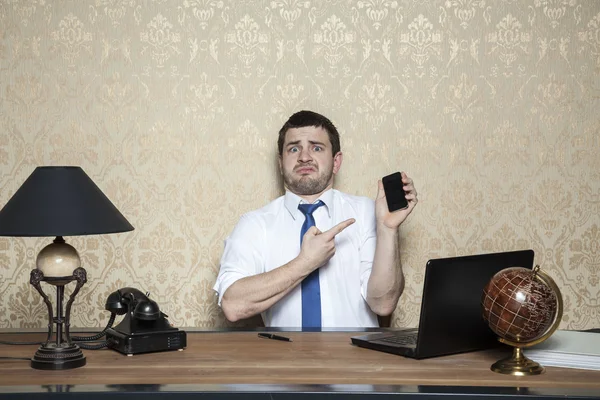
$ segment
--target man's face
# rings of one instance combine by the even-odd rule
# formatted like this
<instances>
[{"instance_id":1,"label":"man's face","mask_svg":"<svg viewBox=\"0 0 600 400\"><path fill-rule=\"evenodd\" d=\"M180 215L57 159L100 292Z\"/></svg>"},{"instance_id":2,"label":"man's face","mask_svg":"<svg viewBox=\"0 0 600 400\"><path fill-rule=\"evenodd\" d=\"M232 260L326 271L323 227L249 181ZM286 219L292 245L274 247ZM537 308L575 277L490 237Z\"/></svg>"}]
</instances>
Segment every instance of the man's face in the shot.
<instances>
[{"instance_id":1,"label":"man's face","mask_svg":"<svg viewBox=\"0 0 600 400\"><path fill-rule=\"evenodd\" d=\"M343 154L339 152L333 157L332 152L332 146L326 130L321 127L308 126L310 127L292 128L286 132L282 155L279 160L281 172L287 189L300 196L309 196L319 194L333 186L333 177L340 169Z\"/></svg>"}]
</instances>

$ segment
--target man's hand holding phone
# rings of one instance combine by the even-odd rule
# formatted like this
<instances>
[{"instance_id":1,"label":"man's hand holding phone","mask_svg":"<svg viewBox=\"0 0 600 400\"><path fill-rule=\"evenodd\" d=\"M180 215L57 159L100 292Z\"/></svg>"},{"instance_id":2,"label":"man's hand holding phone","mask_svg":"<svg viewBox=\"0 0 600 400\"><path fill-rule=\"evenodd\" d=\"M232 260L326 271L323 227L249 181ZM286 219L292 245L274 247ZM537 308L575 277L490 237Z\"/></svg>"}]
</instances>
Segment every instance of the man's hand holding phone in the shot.
<instances>
[{"instance_id":1,"label":"man's hand holding phone","mask_svg":"<svg viewBox=\"0 0 600 400\"><path fill-rule=\"evenodd\" d=\"M375 203L377 223L392 229L397 229L412 211L418 202L417 193L412 180L405 172L398 172L384 177L378 183L378 191Z\"/></svg>"}]
</instances>

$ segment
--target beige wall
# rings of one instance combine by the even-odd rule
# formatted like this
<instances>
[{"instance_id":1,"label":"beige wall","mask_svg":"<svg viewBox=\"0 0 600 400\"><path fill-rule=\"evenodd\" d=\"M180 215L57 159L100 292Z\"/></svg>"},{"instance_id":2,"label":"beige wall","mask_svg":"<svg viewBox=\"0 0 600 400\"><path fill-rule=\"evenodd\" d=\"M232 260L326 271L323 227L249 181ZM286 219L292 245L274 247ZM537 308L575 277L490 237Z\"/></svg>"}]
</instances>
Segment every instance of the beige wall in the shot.
<instances>
[{"instance_id":1,"label":"beige wall","mask_svg":"<svg viewBox=\"0 0 600 400\"><path fill-rule=\"evenodd\" d=\"M463 0L255 1L215 0L5 0L0 2L0 202L2 206L37 165L80 165L137 229L127 234L67 238L79 250L90 280L77 298L73 318L76 327L99 327L105 324L104 300L116 287L133 286L149 291L179 327L209 327L226 325L211 289L216 277L223 241L242 213L261 206L281 193L275 158L277 130L289 115L300 109L311 109L329 116L341 129L344 164L335 185L341 190L374 198L377 178L399 169L408 171L417 184L421 201L408 222L402 226L402 258L408 285L392 321L395 326L416 326L425 265L428 258L533 247L537 262L557 280L566 302L562 328L580 329L600 326L600 112L600 1L572 0ZM42 328L47 324L44 304L27 282L37 254L49 238L0 238L0 329Z\"/></svg>"}]
</instances>

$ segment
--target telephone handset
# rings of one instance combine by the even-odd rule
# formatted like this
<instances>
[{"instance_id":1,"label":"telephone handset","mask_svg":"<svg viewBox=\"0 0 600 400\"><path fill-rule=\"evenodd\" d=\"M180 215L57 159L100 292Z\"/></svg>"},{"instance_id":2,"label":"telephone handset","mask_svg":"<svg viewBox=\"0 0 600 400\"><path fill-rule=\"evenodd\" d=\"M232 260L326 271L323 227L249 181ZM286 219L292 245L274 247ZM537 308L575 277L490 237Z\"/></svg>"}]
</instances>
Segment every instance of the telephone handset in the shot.
<instances>
[{"instance_id":1,"label":"telephone handset","mask_svg":"<svg viewBox=\"0 0 600 400\"><path fill-rule=\"evenodd\" d=\"M111 312L111 320L113 315L124 315L123 320L113 328L108 327L106 334L108 347L127 355L149 352L172 350L180 350L186 347L186 333L174 327L169 323L167 315L161 312L157 303L139 290L131 287L126 287L111 293L106 300L105 309Z\"/></svg>"},{"instance_id":2,"label":"telephone handset","mask_svg":"<svg viewBox=\"0 0 600 400\"><path fill-rule=\"evenodd\" d=\"M148 295L144 295L140 290L133 288L127 287L118 290L110 294L106 301L105 309L118 315L124 315L129 311L133 312L133 317L143 320L155 320L159 318L161 313L158 304L154 301L149 299Z\"/></svg>"}]
</instances>

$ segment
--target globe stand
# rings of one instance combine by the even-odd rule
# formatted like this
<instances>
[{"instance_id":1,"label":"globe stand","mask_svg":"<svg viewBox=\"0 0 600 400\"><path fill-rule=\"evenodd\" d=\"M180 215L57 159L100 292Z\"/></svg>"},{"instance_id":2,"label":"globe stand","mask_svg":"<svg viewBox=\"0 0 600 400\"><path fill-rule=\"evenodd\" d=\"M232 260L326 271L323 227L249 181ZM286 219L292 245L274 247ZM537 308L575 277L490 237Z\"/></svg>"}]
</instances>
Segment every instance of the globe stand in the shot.
<instances>
[{"instance_id":1,"label":"globe stand","mask_svg":"<svg viewBox=\"0 0 600 400\"><path fill-rule=\"evenodd\" d=\"M491 370L498 373L514 375L515 376L525 376L542 374L546 369L538 363L526 357L523 353L521 347L514 347L512 356L499 360L491 366Z\"/></svg>"},{"instance_id":2,"label":"globe stand","mask_svg":"<svg viewBox=\"0 0 600 400\"><path fill-rule=\"evenodd\" d=\"M47 307L49 316L48 333L46 341L40 346L31 360L31 367L35 369L48 370L60 370L71 369L81 367L86 364L86 359L79 347L71 341L69 329L70 327L70 313L72 304L77 294L81 288L87 281L87 275L84 268L78 267L73 272L73 276L59 277L44 277L43 272L38 269L32 270L30 274L30 283L41 295ZM48 297L43 291L41 287L41 280L56 286L57 295L56 310L56 317L53 317L53 312L51 303ZM63 308L64 286L73 280L77 281L76 286L69 298L66 307L65 315L63 317ZM56 324L56 338L54 343L51 343L53 332L53 324ZM64 325L64 335L66 339L63 336L63 323Z\"/></svg>"}]
</instances>

